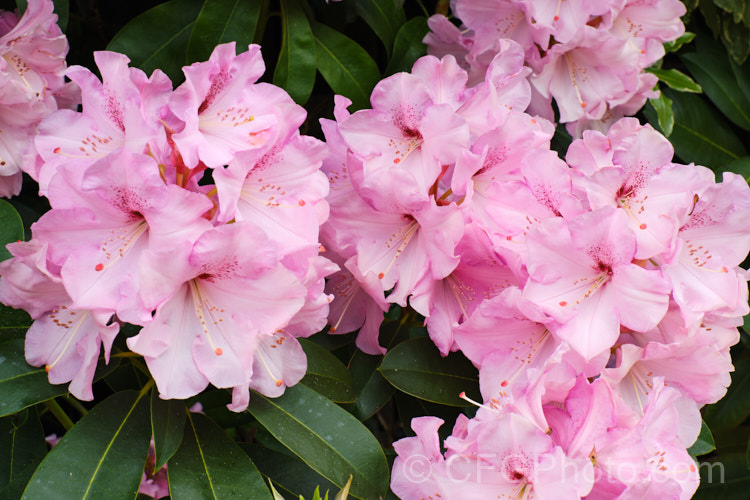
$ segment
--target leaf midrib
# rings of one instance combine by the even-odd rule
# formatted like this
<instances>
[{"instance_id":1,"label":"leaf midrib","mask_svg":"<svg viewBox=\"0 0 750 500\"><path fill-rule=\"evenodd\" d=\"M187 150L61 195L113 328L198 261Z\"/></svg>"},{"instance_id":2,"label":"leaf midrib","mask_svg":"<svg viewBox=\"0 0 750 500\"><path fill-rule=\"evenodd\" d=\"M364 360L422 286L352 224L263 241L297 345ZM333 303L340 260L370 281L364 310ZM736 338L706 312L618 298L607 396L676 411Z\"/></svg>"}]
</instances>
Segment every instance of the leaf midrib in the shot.
<instances>
[{"instance_id":1,"label":"leaf midrib","mask_svg":"<svg viewBox=\"0 0 750 500\"><path fill-rule=\"evenodd\" d=\"M307 430L327 447L340 457L356 471L359 476L366 481L369 486L371 491L377 491L377 487L373 484L365 474L348 459L310 427L280 406L274 403L266 397L262 396L267 403L286 415L293 421L297 423L303 428ZM337 484L336 480L330 477L325 473L317 468L303 457L295 453L302 461L325 478L335 484Z\"/></svg>"},{"instance_id":2,"label":"leaf midrib","mask_svg":"<svg viewBox=\"0 0 750 500\"><path fill-rule=\"evenodd\" d=\"M116 441L122 429L127 422L130 416L144 395L145 393L141 392L118 427L115 433L108 443L104 452L99 460L89 481L87 488L84 493L82 500L85 500L89 493L96 477L102 464L114 442Z\"/></svg>"}]
</instances>

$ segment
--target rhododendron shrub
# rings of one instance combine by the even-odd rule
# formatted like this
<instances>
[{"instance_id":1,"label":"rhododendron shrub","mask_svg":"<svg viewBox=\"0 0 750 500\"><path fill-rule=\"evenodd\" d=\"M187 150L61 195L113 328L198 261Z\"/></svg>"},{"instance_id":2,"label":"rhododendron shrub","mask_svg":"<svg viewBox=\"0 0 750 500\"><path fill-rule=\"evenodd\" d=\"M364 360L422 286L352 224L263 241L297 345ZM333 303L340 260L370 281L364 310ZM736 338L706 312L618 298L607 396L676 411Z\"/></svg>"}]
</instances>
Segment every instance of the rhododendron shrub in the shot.
<instances>
[{"instance_id":1,"label":"rhododendron shrub","mask_svg":"<svg viewBox=\"0 0 750 500\"><path fill-rule=\"evenodd\" d=\"M0 124L0 231L0 449L9 464L0 480L2 498L279 498L440 499L534 498L641 499L741 496L748 476L744 453L750 409L743 382L750 374L747 345L750 190L747 183L748 73L701 26L729 30L741 7L709 2L681 19L691 5L675 0L470 0L414 2L375 0L342 2L173 0L146 10L135 4L32 0L0 15L2 46Z\"/></svg>"}]
</instances>

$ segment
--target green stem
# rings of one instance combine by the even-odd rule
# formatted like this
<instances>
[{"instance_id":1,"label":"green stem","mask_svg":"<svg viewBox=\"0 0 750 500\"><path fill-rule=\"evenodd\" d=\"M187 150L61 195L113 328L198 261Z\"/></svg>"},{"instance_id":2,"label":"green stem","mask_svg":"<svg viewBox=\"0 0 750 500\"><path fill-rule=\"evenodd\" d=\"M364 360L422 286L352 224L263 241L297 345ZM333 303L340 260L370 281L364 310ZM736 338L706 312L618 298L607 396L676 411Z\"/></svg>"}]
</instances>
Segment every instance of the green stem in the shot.
<instances>
[{"instance_id":1,"label":"green stem","mask_svg":"<svg viewBox=\"0 0 750 500\"><path fill-rule=\"evenodd\" d=\"M49 410L57 419L66 431L71 429L74 425L74 423L58 403L54 399L50 399L44 403Z\"/></svg>"},{"instance_id":2,"label":"green stem","mask_svg":"<svg viewBox=\"0 0 750 500\"><path fill-rule=\"evenodd\" d=\"M154 384L154 380L152 377L141 389L139 393L139 399L145 395L152 387Z\"/></svg>"},{"instance_id":3,"label":"green stem","mask_svg":"<svg viewBox=\"0 0 750 500\"><path fill-rule=\"evenodd\" d=\"M88 412L88 411L78 400L73 397L69 395L66 400L68 404L74 408L83 416L85 416Z\"/></svg>"}]
</instances>

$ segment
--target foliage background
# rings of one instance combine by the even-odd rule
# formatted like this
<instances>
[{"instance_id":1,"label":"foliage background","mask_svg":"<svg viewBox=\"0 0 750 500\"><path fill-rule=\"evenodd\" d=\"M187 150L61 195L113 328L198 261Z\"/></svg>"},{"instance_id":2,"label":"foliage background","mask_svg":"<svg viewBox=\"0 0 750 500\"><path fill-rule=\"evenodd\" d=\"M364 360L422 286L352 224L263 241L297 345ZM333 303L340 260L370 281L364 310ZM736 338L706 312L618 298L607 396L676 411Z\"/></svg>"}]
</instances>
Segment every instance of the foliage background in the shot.
<instances>
[{"instance_id":1,"label":"foliage background","mask_svg":"<svg viewBox=\"0 0 750 500\"><path fill-rule=\"evenodd\" d=\"M350 496L363 499L395 498L388 488L393 441L412 433L408 422L417 415L436 415L447 421L441 430L445 438L459 412L471 416L475 410L457 397L461 390L478 400L477 370L460 353L441 358L414 312L392 306L381 329L381 344L390 349L385 356L368 356L355 349L353 334L332 336L322 332L302 342L310 363L307 377L276 400L253 393L248 411L236 415L224 408L230 397L226 390L210 389L187 401L160 401L144 363L126 349L125 338L138 332L135 327L126 326L117 340L110 365L99 364L92 402L80 402L68 395L64 386L50 386L43 369L27 366L23 356L23 337L32 320L23 312L0 307L0 499L35 498L134 498L142 475L150 437L155 436L156 460L145 465L149 474L167 462L173 498L272 498L268 480L286 497L310 496L316 487L336 493L353 476ZM250 43L261 43L267 70L262 79L284 87L309 113L301 132L322 138L318 119L332 116L334 92L353 99L353 110L368 106L370 90L383 77L408 69L426 51L421 43L429 14L449 12L447 2L411 0L349 0L328 4L321 0L189 0L151 1L55 0L56 10L70 43L69 63L94 68L92 51L108 49L122 52L147 73L159 67L179 86L182 66L207 59L216 44L236 40L240 49ZM671 139L679 161L707 165L718 174L725 169L750 177L750 0L685 0L687 30L695 34L670 45L663 63L651 69L660 79L662 97L651 101L639 115ZM736 369L726 398L702 411L706 426L690 452L701 462L719 462L723 468L700 467L704 479L696 498L747 498L750 474L750 328L747 320L732 354ZM5 243L30 237L29 227L48 207L27 177L21 196L0 203L0 242ZM553 143L563 157L571 137L560 127ZM43 437L53 433L65 437L51 454ZM196 401L202 404L206 416L185 411ZM14 9L16 3L5 0L0 7ZM10 257L3 246L0 259Z\"/></svg>"}]
</instances>

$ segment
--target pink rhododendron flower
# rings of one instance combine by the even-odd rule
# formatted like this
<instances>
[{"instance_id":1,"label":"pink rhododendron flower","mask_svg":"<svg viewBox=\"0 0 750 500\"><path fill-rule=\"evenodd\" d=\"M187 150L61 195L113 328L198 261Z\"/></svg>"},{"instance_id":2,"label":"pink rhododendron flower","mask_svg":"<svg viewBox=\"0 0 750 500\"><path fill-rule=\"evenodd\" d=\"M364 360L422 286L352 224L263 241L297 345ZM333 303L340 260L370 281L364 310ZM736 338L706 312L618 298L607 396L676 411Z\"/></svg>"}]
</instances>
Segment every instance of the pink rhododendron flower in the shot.
<instances>
[{"instance_id":1,"label":"pink rhododendron flower","mask_svg":"<svg viewBox=\"0 0 750 500\"><path fill-rule=\"evenodd\" d=\"M325 277L337 270L337 266L319 254L318 229L328 216L328 182L319 169L327 151L320 141L298 134L305 113L283 90L268 84L254 84L264 69L257 45L236 57L234 43L218 46L209 61L186 68L187 82L173 92L168 78L158 70L150 77L129 66L126 56L108 51L94 54L103 82L85 68L71 67L66 74L82 88L83 111L59 110L45 119L35 140L36 154L29 154L29 173L40 181L41 192L48 197L53 208L34 224L32 241L18 247L18 256L4 264L0 293L6 303L29 310L39 317L27 336L27 356L34 365L47 364L52 383L71 381L71 393L91 399L91 381L102 343L106 362L121 320L143 326L140 333L128 339L128 347L143 355L163 398L188 398L211 384L233 390L232 410L241 411L247 407L250 387L274 398L303 377L307 359L295 337L309 336L325 327L331 297L325 293Z\"/></svg>"},{"instance_id":2,"label":"pink rhododendron flower","mask_svg":"<svg viewBox=\"0 0 750 500\"><path fill-rule=\"evenodd\" d=\"M658 270L648 270L632 263L636 247L635 235L627 226L627 215L609 207L572 218L567 224L562 219L551 219L540 225L526 237L529 254L528 262L530 278L524 289L524 295L530 300L540 305L549 314L563 324L554 332L589 360L612 346L618 337L620 324L638 331L645 331L656 326L666 312L670 288L669 283Z\"/></svg>"},{"instance_id":3,"label":"pink rhododendron flower","mask_svg":"<svg viewBox=\"0 0 750 500\"><path fill-rule=\"evenodd\" d=\"M550 437L531 423L516 414L500 414L481 409L472 421L461 415L451 435L445 442L446 454L441 453L436 430L444 421L433 417L421 417L413 420L412 426L418 436L400 440L393 445L398 455L394 462L391 489L403 499L429 498L451 498L482 499L498 497L519 498L530 496L537 498L580 498L590 491L593 481L592 465L587 459L575 461L565 456L561 448L555 445Z\"/></svg>"},{"instance_id":4,"label":"pink rhododendron flower","mask_svg":"<svg viewBox=\"0 0 750 500\"><path fill-rule=\"evenodd\" d=\"M109 360L112 344L119 330L119 324L111 321L113 311L101 310L94 311L74 307L58 273L59 269L48 261L47 245L33 240L29 242L18 242L8 246L15 257L0 263L0 300L7 305L26 309L34 320L26 335L25 344L25 359L33 366L44 366L50 382L56 384L70 382L69 391L79 399L93 400L91 387L100 352L103 345L105 361Z\"/></svg>"},{"instance_id":5,"label":"pink rhododendron flower","mask_svg":"<svg viewBox=\"0 0 750 500\"><path fill-rule=\"evenodd\" d=\"M678 0L651 0L646 2L631 0L592 1L588 0L457 0L451 4L452 10L463 24L459 30L440 15L433 16L429 22L432 32L425 37L429 53L438 56L451 54L458 58L460 65L470 72L472 85L481 81L492 59L501 49L504 39L515 40L523 49L526 63L533 71L529 78L534 88L532 107L538 115L551 116L550 101L554 99L560 114L560 122L569 123L569 130L579 133L585 128L596 128L599 122L610 124L619 117L634 114L653 93L656 77L643 71L664 55L663 43L677 38L685 31L680 19L686 9Z\"/></svg>"},{"instance_id":6,"label":"pink rhododendron flower","mask_svg":"<svg viewBox=\"0 0 750 500\"><path fill-rule=\"evenodd\" d=\"M67 39L57 25L57 15L53 14L54 5L51 0L30 0L24 13L20 18L14 12L0 12L0 112L0 196L9 197L19 193L21 186L21 171L24 153L31 141L39 121L60 107L69 107L77 104L76 90L64 82L66 66L65 58L68 50Z\"/></svg>"}]
</instances>

